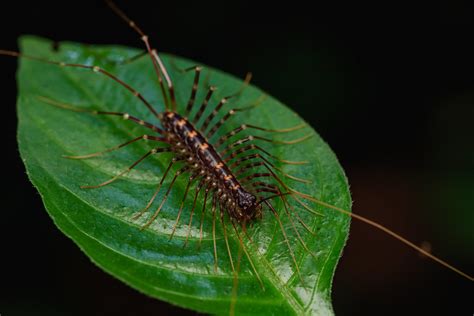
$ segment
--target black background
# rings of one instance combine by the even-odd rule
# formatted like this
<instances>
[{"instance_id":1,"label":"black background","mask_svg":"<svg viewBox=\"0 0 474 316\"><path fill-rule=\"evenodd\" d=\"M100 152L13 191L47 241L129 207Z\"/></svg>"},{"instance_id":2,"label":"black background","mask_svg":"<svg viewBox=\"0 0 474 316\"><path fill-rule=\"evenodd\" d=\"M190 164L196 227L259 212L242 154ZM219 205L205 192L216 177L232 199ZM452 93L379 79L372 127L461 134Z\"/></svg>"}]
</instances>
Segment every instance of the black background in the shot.
<instances>
[{"instance_id":1,"label":"black background","mask_svg":"<svg viewBox=\"0 0 474 316\"><path fill-rule=\"evenodd\" d=\"M447 1L427 6L381 4L316 4L312 7L294 2L266 6L245 2L207 4L196 1L192 4L164 2L153 4L148 1L118 2L147 32L158 49L193 59L240 76L250 69L254 74L254 83L291 107L309 121L335 151L347 173L355 202L354 211L388 225L417 243L427 240L433 243L434 252L468 271L473 272L473 237L457 234L458 226L474 224L472 212L473 199L467 188L474 188L473 104L474 94L473 4ZM101 271L69 240L58 231L44 211L39 196L27 179L17 150L15 104L16 98L15 59L0 57L2 124L2 184L1 239L2 243L0 313L4 315L120 315L178 313L195 314L144 296ZM472 286L470 282L433 263L364 224L353 222L350 239L340 263L333 284L333 304L338 315L360 315L375 314L472 315ZM33 34L54 39L100 44L119 44L141 47L139 38L100 1L83 1L52 3L9 1L0 8L0 48L17 50L16 41L20 34ZM450 219L457 209L467 209L465 218Z\"/></svg>"}]
</instances>

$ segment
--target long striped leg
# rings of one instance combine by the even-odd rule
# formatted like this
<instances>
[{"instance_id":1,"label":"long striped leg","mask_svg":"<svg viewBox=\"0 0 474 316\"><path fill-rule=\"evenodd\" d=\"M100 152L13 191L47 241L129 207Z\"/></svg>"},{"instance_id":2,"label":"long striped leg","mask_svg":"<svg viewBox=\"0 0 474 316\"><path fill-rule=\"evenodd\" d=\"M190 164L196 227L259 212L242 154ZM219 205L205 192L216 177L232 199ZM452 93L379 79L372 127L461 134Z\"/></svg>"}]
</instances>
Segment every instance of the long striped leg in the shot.
<instances>
[{"instance_id":1,"label":"long striped leg","mask_svg":"<svg viewBox=\"0 0 474 316\"><path fill-rule=\"evenodd\" d=\"M176 103L173 84L160 58L155 50L151 46L149 42L148 37L131 19L110 0L106 0L107 3L114 12L120 17L133 29L140 35L141 39L145 44L148 53L153 63L153 66L157 75L163 97L165 101L165 105L168 110L169 106L169 103L163 82L162 73L168 85L168 90L170 97L173 111L177 110L176 109Z\"/></svg>"},{"instance_id":2,"label":"long striped leg","mask_svg":"<svg viewBox=\"0 0 474 316\"><path fill-rule=\"evenodd\" d=\"M195 66L184 70L187 71L193 69L194 69L195 73L194 81L193 84L190 97L189 98L187 106L186 105L185 115L188 116L191 112L195 101L196 95L198 89L200 74L202 69L203 68L199 66Z\"/></svg>"},{"instance_id":3,"label":"long striped leg","mask_svg":"<svg viewBox=\"0 0 474 316\"><path fill-rule=\"evenodd\" d=\"M305 127L305 125L301 124L292 128L277 130L266 129L256 126L248 124L244 124L225 135L218 139L218 140L214 146L218 147L230 138L234 136L238 133L248 128L252 128L269 132L287 132ZM255 103L249 106L240 108L234 108L228 111L210 130L206 136L207 138L211 138L219 129L228 120L235 114L239 112L242 112L253 109L260 105L264 101L259 99Z\"/></svg>"},{"instance_id":4,"label":"long striped leg","mask_svg":"<svg viewBox=\"0 0 474 316\"><path fill-rule=\"evenodd\" d=\"M114 75L107 71L97 66L92 66L80 64L67 63L61 62L57 62L33 56L27 55L17 52L12 51L0 50L0 55L4 55L8 56L24 58L36 61L59 66L62 67L78 68L91 70L91 71L102 74L108 77L116 82L131 92L136 97L158 118L158 113L146 99L135 89Z\"/></svg>"},{"instance_id":5,"label":"long striped leg","mask_svg":"<svg viewBox=\"0 0 474 316\"><path fill-rule=\"evenodd\" d=\"M142 58L148 55L149 55L148 51L143 51L139 53L130 57L119 61L115 61L114 64L118 66L122 66L127 65L141 59Z\"/></svg>"},{"instance_id":6,"label":"long striped leg","mask_svg":"<svg viewBox=\"0 0 474 316\"><path fill-rule=\"evenodd\" d=\"M142 135L119 145L97 152L89 154L76 156L64 155L63 154L63 158L74 159L87 159L99 156L122 148L136 142L140 140L154 140L161 141L161 138L148 135Z\"/></svg>"},{"instance_id":7,"label":"long striped leg","mask_svg":"<svg viewBox=\"0 0 474 316\"><path fill-rule=\"evenodd\" d=\"M219 101L219 102L214 109L207 117L200 128L200 130L204 132L206 130L210 123L213 119L219 112L221 108L225 105L232 96L227 96L223 98Z\"/></svg>"},{"instance_id":8,"label":"long striped leg","mask_svg":"<svg viewBox=\"0 0 474 316\"><path fill-rule=\"evenodd\" d=\"M214 109L208 116L205 120L203 124L200 129L204 132L208 127L211 122L216 116L224 105L228 102L229 99L240 96L243 91L249 84L252 76L251 73L247 73L245 80L241 88L238 92L231 95L229 95L221 99L220 101ZM229 115L229 116L234 114L235 110ZM240 109L238 110L242 110L244 109Z\"/></svg>"},{"instance_id":9,"label":"long striped leg","mask_svg":"<svg viewBox=\"0 0 474 316\"><path fill-rule=\"evenodd\" d=\"M185 242L183 246L184 249L187 245L188 240L190 235L192 224L194 211L196 207L197 199L200 191L206 182L205 183L205 178L202 178L199 183L197 187L196 186L195 194L193 202L193 204L190 215L190 218L188 226L188 230L186 236Z\"/></svg>"},{"instance_id":10,"label":"long striped leg","mask_svg":"<svg viewBox=\"0 0 474 316\"><path fill-rule=\"evenodd\" d=\"M197 121L198 122L202 115L205 111L213 94L217 89L215 86L210 86L204 100L203 101L195 116L193 120L193 124L196 125Z\"/></svg>"},{"instance_id":11,"label":"long striped leg","mask_svg":"<svg viewBox=\"0 0 474 316\"><path fill-rule=\"evenodd\" d=\"M301 283L304 283L303 279L301 276L300 270L297 262L292 248L284 228L279 215L277 211L274 208L269 201L268 201L263 202L267 205L275 216L282 232L285 241L288 247L290 254L295 265L296 270L300 280L301 280Z\"/></svg>"},{"instance_id":12,"label":"long striped leg","mask_svg":"<svg viewBox=\"0 0 474 316\"><path fill-rule=\"evenodd\" d=\"M281 129L268 129L260 127L255 125L247 124L243 124L219 138L214 145L216 148L220 146L228 140L243 131L249 129L254 129L263 131L271 133L285 133L298 130L304 128L306 125L302 123L295 126L289 128ZM225 121L223 122L219 121L219 123L215 127L219 128ZM234 109L230 111L234 111L241 110L243 109ZM222 118L226 120L226 116ZM246 108L242 110L248 110ZM210 138L209 134L207 138Z\"/></svg>"},{"instance_id":13,"label":"long striped leg","mask_svg":"<svg viewBox=\"0 0 474 316\"><path fill-rule=\"evenodd\" d=\"M199 241L198 248L200 248L202 242L203 234L203 229L204 217L206 206L208 196L209 192L213 189L209 186L207 186L205 190L204 200L202 205L200 223L200 236Z\"/></svg>"},{"instance_id":14,"label":"long striped leg","mask_svg":"<svg viewBox=\"0 0 474 316\"><path fill-rule=\"evenodd\" d=\"M188 171L190 167L186 166L177 171L176 172L161 202L161 203L155 212L147 222L143 225L141 229L144 229L150 226L155 219L156 219L160 212L169 195L170 191L176 180L181 174Z\"/></svg>"},{"instance_id":15,"label":"long striped leg","mask_svg":"<svg viewBox=\"0 0 474 316\"><path fill-rule=\"evenodd\" d=\"M62 109L68 110L76 112L87 113L95 115L104 115L117 116L121 117L125 120L129 120L139 125L143 126L156 132L163 135L166 133L163 130L153 124L140 119L125 112L100 111L88 109L80 108L73 105L57 101L41 96L36 97L41 101ZM165 140L163 137L163 141Z\"/></svg>"},{"instance_id":16,"label":"long striped leg","mask_svg":"<svg viewBox=\"0 0 474 316\"><path fill-rule=\"evenodd\" d=\"M251 258L242 239L241 235L240 235L236 226L234 222L232 221L230 221L233 227L235 233L239 240L239 242L251 266L254 273L262 288L263 290L264 288L263 281L262 281L260 276L256 269L252 259Z\"/></svg>"},{"instance_id":17,"label":"long striped leg","mask_svg":"<svg viewBox=\"0 0 474 316\"><path fill-rule=\"evenodd\" d=\"M292 161L281 159L271 154L260 146L254 144L250 144L245 146L244 146L230 153L228 153L224 156L223 157L225 162L228 163L239 155L248 151L252 150L256 150L275 160L285 164L298 165L308 164L310 162L306 161Z\"/></svg>"},{"instance_id":18,"label":"long striped leg","mask_svg":"<svg viewBox=\"0 0 474 316\"><path fill-rule=\"evenodd\" d=\"M285 172L280 168L276 167L276 166L261 155L257 153L258 154L252 154L241 158L237 160L232 164L229 167L232 169L240 165L242 162L250 160L255 158L259 158L264 161L259 161L250 163L242 166L237 170L234 171L234 175L238 177L247 171L255 168L256 167L264 167L265 164L267 164L279 172L284 176L288 178L299 182L306 183L311 183L311 181L293 176Z\"/></svg>"},{"instance_id":19,"label":"long striped leg","mask_svg":"<svg viewBox=\"0 0 474 316\"><path fill-rule=\"evenodd\" d=\"M214 271L217 272L218 262L217 250L216 235L216 216L217 200L216 196L213 196L212 201L212 206L211 210L213 219L212 222L212 236L213 240L214 256Z\"/></svg>"},{"instance_id":20,"label":"long striped leg","mask_svg":"<svg viewBox=\"0 0 474 316\"><path fill-rule=\"evenodd\" d=\"M275 174L271 168L271 167L264 163L264 167L271 173L257 173L243 179L242 182L247 182L254 178L261 177L270 177L276 180L282 187L286 189L291 197L305 209L310 212L316 215L323 216L323 214L319 213L312 209L304 203L297 197L300 196L304 198L309 196L305 194L297 191L293 189L288 186Z\"/></svg>"},{"instance_id":21,"label":"long striped leg","mask_svg":"<svg viewBox=\"0 0 474 316\"><path fill-rule=\"evenodd\" d=\"M312 137L314 135L310 133L308 133L308 134L300 138L296 139L290 141L276 140L271 139L255 135L249 135L232 143L225 148L219 153L224 156L227 152L240 145L250 141L257 140L265 141L266 142L276 144L286 144L284 145L296 144L306 140Z\"/></svg>"},{"instance_id":22,"label":"long striped leg","mask_svg":"<svg viewBox=\"0 0 474 316\"><path fill-rule=\"evenodd\" d=\"M302 238L288 209L289 204L282 193L279 187L278 186L270 185L266 184L268 185L263 186L269 189L274 191L274 193L278 194L283 203L285 212L287 215L289 219L292 226L293 230L296 234L298 240L303 247L308 253L315 258L317 258L317 256L310 250L309 249L306 244ZM300 218L298 217L300 219L300 223L304 223ZM306 228L307 226L304 224L302 225ZM297 215L296 211L295 214Z\"/></svg>"},{"instance_id":23,"label":"long striped leg","mask_svg":"<svg viewBox=\"0 0 474 316\"><path fill-rule=\"evenodd\" d=\"M143 209L132 218L134 220L138 219L140 217L150 208L159 192L165 179L173 165L177 160L176 158L173 158L169 164L162 177L154 193L148 202L144 209Z\"/></svg>"},{"instance_id":24,"label":"long striped leg","mask_svg":"<svg viewBox=\"0 0 474 316\"><path fill-rule=\"evenodd\" d=\"M234 267L233 259L232 256L229 244L227 235L227 231L225 221L225 211L221 204L219 203L220 216L220 220L222 225L224 238L228 254L231 266L233 273L237 272L236 271Z\"/></svg>"},{"instance_id":25,"label":"long striped leg","mask_svg":"<svg viewBox=\"0 0 474 316\"><path fill-rule=\"evenodd\" d=\"M112 178L108 180L97 185L93 185L81 186L81 188L86 189L93 189L97 188L102 187L111 183L118 179L118 178L131 171L132 169L146 158L152 154L167 152L171 151L170 150L169 148L154 148L148 152L140 158L127 168Z\"/></svg>"},{"instance_id":26,"label":"long striped leg","mask_svg":"<svg viewBox=\"0 0 474 316\"><path fill-rule=\"evenodd\" d=\"M181 217L182 211L184 207L185 201L190 188L197 174L192 174L189 178L186 187L181 203L176 220L174 226L173 224L173 229L171 234L170 235L169 240L171 240L172 239L174 235L178 224Z\"/></svg>"},{"instance_id":27,"label":"long striped leg","mask_svg":"<svg viewBox=\"0 0 474 316\"><path fill-rule=\"evenodd\" d=\"M252 187L256 188L255 189L251 191L255 194L262 192L275 194L270 198L275 198L280 197L284 202L290 208L292 212L296 217L299 223L304 227L306 231L312 235L316 235L316 233L309 228L299 215L297 211L294 208L288 201L286 198L286 196L276 185L272 185L261 181L257 181L257 182L252 183ZM291 194L288 191L287 194Z\"/></svg>"}]
</instances>

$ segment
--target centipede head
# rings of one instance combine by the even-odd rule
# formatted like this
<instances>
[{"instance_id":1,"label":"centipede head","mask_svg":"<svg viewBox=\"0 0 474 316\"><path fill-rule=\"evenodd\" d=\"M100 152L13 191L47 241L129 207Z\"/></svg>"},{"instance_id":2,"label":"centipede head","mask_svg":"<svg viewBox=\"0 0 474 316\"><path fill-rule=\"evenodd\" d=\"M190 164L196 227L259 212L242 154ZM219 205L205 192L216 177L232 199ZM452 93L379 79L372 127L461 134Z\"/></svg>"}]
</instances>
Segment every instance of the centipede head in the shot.
<instances>
[{"instance_id":1,"label":"centipede head","mask_svg":"<svg viewBox=\"0 0 474 316\"><path fill-rule=\"evenodd\" d=\"M262 206L258 202L258 200L256 196L244 190L238 190L236 193L235 198L237 206L233 215L240 222L249 222L253 220L262 218Z\"/></svg>"}]
</instances>

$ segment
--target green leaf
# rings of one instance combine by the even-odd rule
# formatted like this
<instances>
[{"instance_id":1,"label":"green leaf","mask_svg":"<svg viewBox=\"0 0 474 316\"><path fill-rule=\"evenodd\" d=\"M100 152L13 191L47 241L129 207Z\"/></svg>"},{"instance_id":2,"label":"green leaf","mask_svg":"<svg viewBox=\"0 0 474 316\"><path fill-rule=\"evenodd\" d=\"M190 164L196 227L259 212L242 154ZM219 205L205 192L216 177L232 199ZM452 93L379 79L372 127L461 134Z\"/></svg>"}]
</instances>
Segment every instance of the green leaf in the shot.
<instances>
[{"instance_id":1,"label":"green leaf","mask_svg":"<svg viewBox=\"0 0 474 316\"><path fill-rule=\"evenodd\" d=\"M110 274L143 293L183 307L214 314L228 314L232 299L233 275L219 221L216 228L218 261L218 271L214 271L212 216L209 204L205 213L202 243L199 248L199 221L201 209L197 208L192 226L189 244L184 248L192 200L189 196L174 238L169 238L187 182L187 176L179 177L158 219L147 230L140 229L159 204L164 194L162 190L151 210L139 219L132 218L150 199L170 159L170 154L160 154L149 157L135 169L110 185L97 189L80 189L81 185L98 184L116 175L152 147L153 143L141 141L103 156L84 160L64 159L62 155L79 155L103 150L149 132L143 127L118 117L98 116L61 109L40 101L40 96L82 108L110 111L123 111L159 125L156 118L128 91L107 77L89 70L66 68L22 58L18 77L19 87L18 110L19 121L18 138L20 149L29 177L40 193L49 214L60 230L74 241L94 263ZM273 198L272 203L278 211L301 272L300 278L275 216L265 207L263 219L256 221L247 231L253 242L244 237L245 246L263 283L262 288L246 257L242 252L235 309L236 314L313 314L322 315L333 314L330 297L331 281L348 234L350 219L346 215L303 201L323 216L317 216L303 209L295 200L290 199L298 215L316 234L312 235L299 224L294 213L292 217L305 243L315 255L310 255L299 242L281 201ZM293 188L333 205L349 210L351 203L347 180L334 154L319 136L308 126L301 130L284 133L267 133L260 131L247 131L257 135L282 140L296 139L310 132L314 137L295 145L278 145L255 141L280 159L311 162L305 165L291 165L275 162L276 166L295 176L312 180L310 184L283 178L284 182ZM164 110L163 101L151 62L147 57L125 65L117 65L117 61L136 55L140 51L128 48L61 43L59 52L55 52L48 40L25 36L21 41L21 49L26 54L52 60L101 66L136 88L160 111ZM244 123L273 129L293 127L303 120L275 99L267 96L260 106L250 111L239 112L222 127L219 136ZM219 86L210 103L214 106L224 96L238 91L242 86L242 80L205 66L200 83L196 103L201 104L209 84ZM183 58L162 54L175 85L179 111L183 111L189 97L194 76L192 71L185 73L178 71L197 64ZM256 102L265 93L251 85L237 98L230 101L223 110L247 106ZM239 241L227 220L230 247L234 262L238 261ZM164 187L169 185L172 177L168 177ZM197 205L203 205L201 195Z\"/></svg>"}]
</instances>

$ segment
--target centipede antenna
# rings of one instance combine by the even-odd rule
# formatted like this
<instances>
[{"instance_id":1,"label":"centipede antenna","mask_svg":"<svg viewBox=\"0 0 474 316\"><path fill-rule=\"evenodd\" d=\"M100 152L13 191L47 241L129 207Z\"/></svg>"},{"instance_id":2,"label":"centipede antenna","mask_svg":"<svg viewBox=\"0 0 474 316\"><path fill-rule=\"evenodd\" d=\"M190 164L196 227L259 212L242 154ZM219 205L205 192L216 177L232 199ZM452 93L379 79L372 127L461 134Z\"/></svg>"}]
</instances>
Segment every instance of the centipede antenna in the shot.
<instances>
[{"instance_id":1,"label":"centipede antenna","mask_svg":"<svg viewBox=\"0 0 474 316\"><path fill-rule=\"evenodd\" d=\"M176 108L176 103L174 95L174 91L172 83L162 62L155 50L151 46L149 42L148 37L133 20L132 20L119 8L115 4L112 0L105 0L108 6L134 30L138 33L141 39L145 44L148 53L152 61L159 83L160 87L164 100L166 109L169 109L169 101L163 84L162 73L167 81L168 87L168 92L169 92L172 104L174 111Z\"/></svg>"},{"instance_id":2,"label":"centipede antenna","mask_svg":"<svg viewBox=\"0 0 474 316\"><path fill-rule=\"evenodd\" d=\"M193 67L193 68L195 71L195 75L193 84L190 97L185 111L185 115L187 116L191 113L193 106L195 102L196 95L198 88L200 75L202 68L203 67L197 66Z\"/></svg>"},{"instance_id":3,"label":"centipede antenna","mask_svg":"<svg viewBox=\"0 0 474 316\"><path fill-rule=\"evenodd\" d=\"M298 195L317 204L336 211L354 218L384 232L389 235L422 254L441 265L449 269L467 279L474 282L474 277L469 275L466 273L455 267L443 260L433 255L429 252L422 248L416 245L405 238L386 227L369 219L357 214L348 211L333 205L326 203L306 194L299 192L295 190L292 190L293 193Z\"/></svg>"},{"instance_id":4,"label":"centipede antenna","mask_svg":"<svg viewBox=\"0 0 474 316\"><path fill-rule=\"evenodd\" d=\"M193 124L196 124L200 119L205 111L214 92L215 91L217 90L217 87L213 86L208 87L208 91L200 107L193 120Z\"/></svg>"},{"instance_id":5,"label":"centipede antenna","mask_svg":"<svg viewBox=\"0 0 474 316\"><path fill-rule=\"evenodd\" d=\"M73 105L61 102L56 101L43 96L37 96L37 99L47 104L54 106L58 108L72 111L76 112L87 113L95 115L106 115L122 117L125 120L129 120L139 125L143 126L156 132L163 135L166 133L162 129L151 123L145 121L129 114L130 113L122 112L100 111L96 110L81 108L77 107ZM165 141L165 138L160 138L164 141Z\"/></svg>"},{"instance_id":6,"label":"centipede antenna","mask_svg":"<svg viewBox=\"0 0 474 316\"><path fill-rule=\"evenodd\" d=\"M172 159L164 173L155 191L145 207L145 208L140 211L134 216L131 218L134 220L138 219L140 217L150 208L159 192L165 179L173 165L177 160L176 159Z\"/></svg>"},{"instance_id":7,"label":"centipede antenna","mask_svg":"<svg viewBox=\"0 0 474 316\"><path fill-rule=\"evenodd\" d=\"M143 225L141 229L145 229L150 226L157 217L159 214L162 208L168 197L172 187L179 176L189 170L189 166L185 166L180 169L181 170L176 171L176 172L164 196L159 206L155 212L147 222Z\"/></svg>"},{"instance_id":8,"label":"centipede antenna","mask_svg":"<svg viewBox=\"0 0 474 316\"><path fill-rule=\"evenodd\" d=\"M152 154L161 153L167 151L169 151L169 148L154 148L148 152L140 158L127 168L115 176L108 180L97 185L91 185L81 186L82 189L94 189L102 187L107 185L115 181L122 176L127 173L131 171L132 169L146 158Z\"/></svg>"},{"instance_id":9,"label":"centipede antenna","mask_svg":"<svg viewBox=\"0 0 474 316\"><path fill-rule=\"evenodd\" d=\"M177 228L182 212L186 198L192 183L194 180L197 174L195 174L197 173L193 174L189 177L181 203L176 220L169 238L170 241L173 237Z\"/></svg>"}]
</instances>

